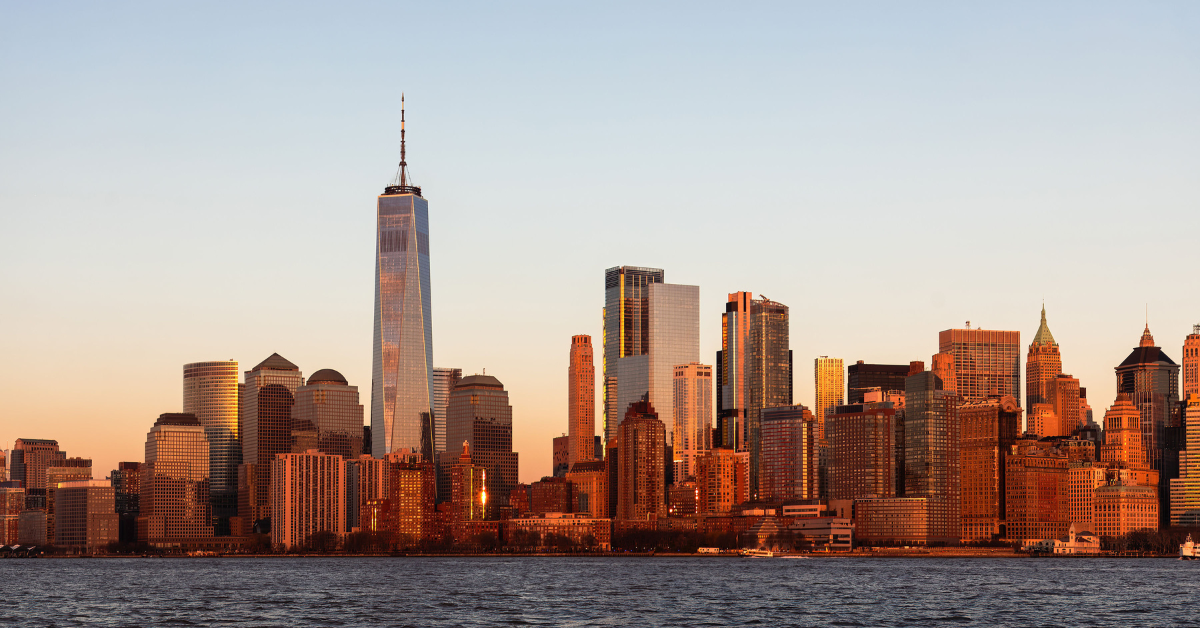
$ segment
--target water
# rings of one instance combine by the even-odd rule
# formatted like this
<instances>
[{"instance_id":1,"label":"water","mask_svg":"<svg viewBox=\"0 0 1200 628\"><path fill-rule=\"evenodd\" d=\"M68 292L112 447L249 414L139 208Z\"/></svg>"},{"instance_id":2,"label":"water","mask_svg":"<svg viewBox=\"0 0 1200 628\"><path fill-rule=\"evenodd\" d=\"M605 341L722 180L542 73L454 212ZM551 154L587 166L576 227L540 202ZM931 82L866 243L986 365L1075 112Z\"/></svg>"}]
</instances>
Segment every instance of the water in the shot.
<instances>
[{"instance_id":1,"label":"water","mask_svg":"<svg viewBox=\"0 0 1200 628\"><path fill-rule=\"evenodd\" d=\"M285 558L0 560L0 625L5 626L337 626L895 626L965 625L984 626L1200 626L1200 563L1174 560L1047 559L901 559L837 558L815 559L498 557L494 558Z\"/></svg>"}]
</instances>

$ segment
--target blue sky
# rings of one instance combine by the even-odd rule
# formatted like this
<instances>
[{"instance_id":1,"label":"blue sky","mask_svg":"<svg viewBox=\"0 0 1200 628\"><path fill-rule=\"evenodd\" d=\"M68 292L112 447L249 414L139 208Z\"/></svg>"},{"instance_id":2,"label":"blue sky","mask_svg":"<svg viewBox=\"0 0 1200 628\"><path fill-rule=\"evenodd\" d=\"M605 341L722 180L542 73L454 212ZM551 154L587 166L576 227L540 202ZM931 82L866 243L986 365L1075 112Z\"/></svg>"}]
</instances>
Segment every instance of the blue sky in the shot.
<instances>
[{"instance_id":1,"label":"blue sky","mask_svg":"<svg viewBox=\"0 0 1200 628\"><path fill-rule=\"evenodd\" d=\"M712 362L726 293L747 289L791 306L797 402L812 404L812 359L820 355L889 363L930 359L939 331L965 323L1034 334L1043 298L1067 371L1081 378L1099 418L1114 396L1113 368L1139 340L1147 306L1157 342L1173 357L1200 316L1197 237L1200 178L1200 9L1193 3L981 3L536 4L0 3L0 212L6 237L0 252L0 395L0 444L21 437L57 438L71 454L92 457L101 476L119 460L140 460L146 432L158 413L180 409L183 362L235 358L247 369L277 351L309 372L335 367L369 395L375 197L394 174L399 153L399 94L407 93L410 169L430 201L435 363L497 375L511 391L523 482L550 473L550 438L566 430L566 368L571 334L601 332L602 271L619 264L664 267L667 281L701 286L703 360Z\"/></svg>"}]
</instances>

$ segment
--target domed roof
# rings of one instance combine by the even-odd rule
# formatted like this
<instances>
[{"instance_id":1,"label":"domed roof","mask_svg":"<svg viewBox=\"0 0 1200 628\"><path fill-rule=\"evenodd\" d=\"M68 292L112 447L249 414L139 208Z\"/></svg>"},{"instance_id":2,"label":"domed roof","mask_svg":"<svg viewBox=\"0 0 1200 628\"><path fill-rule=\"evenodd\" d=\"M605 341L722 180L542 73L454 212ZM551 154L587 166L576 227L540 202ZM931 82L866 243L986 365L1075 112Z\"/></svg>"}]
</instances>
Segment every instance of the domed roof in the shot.
<instances>
[{"instance_id":1,"label":"domed roof","mask_svg":"<svg viewBox=\"0 0 1200 628\"><path fill-rule=\"evenodd\" d=\"M482 387L503 389L503 384L495 377L488 375L471 375L463 378L454 388L475 387Z\"/></svg>"},{"instance_id":2,"label":"domed roof","mask_svg":"<svg viewBox=\"0 0 1200 628\"><path fill-rule=\"evenodd\" d=\"M308 378L307 382L308 386L319 383L349 385L347 381L338 371L331 369L320 369Z\"/></svg>"}]
</instances>

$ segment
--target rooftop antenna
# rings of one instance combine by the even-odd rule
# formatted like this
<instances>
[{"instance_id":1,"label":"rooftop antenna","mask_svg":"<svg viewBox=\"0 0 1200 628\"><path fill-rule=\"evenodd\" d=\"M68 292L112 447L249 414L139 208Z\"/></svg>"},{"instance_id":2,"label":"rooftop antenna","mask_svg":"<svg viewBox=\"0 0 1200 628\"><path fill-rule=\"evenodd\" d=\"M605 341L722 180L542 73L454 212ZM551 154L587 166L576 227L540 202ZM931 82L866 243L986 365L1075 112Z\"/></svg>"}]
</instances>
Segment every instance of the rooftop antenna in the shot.
<instances>
[{"instance_id":1,"label":"rooftop antenna","mask_svg":"<svg viewBox=\"0 0 1200 628\"><path fill-rule=\"evenodd\" d=\"M410 194L421 195L421 188L417 186L411 185L407 171L406 152L405 95L402 91L401 106L402 119L401 124L401 157L397 174L393 180L392 184L385 188L385 195L402 194Z\"/></svg>"}]
</instances>

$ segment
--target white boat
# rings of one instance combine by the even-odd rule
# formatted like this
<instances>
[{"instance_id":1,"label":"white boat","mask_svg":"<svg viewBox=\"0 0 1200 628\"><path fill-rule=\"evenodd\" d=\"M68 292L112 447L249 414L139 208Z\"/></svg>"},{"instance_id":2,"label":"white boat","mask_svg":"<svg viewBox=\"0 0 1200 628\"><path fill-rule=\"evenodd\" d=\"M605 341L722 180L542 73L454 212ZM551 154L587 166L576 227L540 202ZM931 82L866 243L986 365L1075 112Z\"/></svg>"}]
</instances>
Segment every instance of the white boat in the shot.
<instances>
[{"instance_id":1,"label":"white boat","mask_svg":"<svg viewBox=\"0 0 1200 628\"><path fill-rule=\"evenodd\" d=\"M774 553L770 550L752 549L742 550L743 556L754 558L765 558L774 557Z\"/></svg>"},{"instance_id":2,"label":"white boat","mask_svg":"<svg viewBox=\"0 0 1200 628\"><path fill-rule=\"evenodd\" d=\"M1200 548L1194 543L1190 534L1189 534L1184 543L1180 545L1180 560L1195 560L1200 557Z\"/></svg>"}]
</instances>

